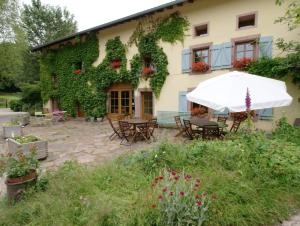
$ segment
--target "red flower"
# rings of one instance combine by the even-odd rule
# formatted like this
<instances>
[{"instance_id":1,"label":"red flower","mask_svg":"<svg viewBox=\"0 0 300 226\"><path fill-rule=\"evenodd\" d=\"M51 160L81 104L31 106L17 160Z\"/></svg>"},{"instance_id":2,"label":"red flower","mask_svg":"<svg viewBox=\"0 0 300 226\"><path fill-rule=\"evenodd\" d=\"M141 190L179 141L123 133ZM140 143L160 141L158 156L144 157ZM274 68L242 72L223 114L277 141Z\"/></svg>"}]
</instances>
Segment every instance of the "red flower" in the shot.
<instances>
[{"instance_id":1,"label":"red flower","mask_svg":"<svg viewBox=\"0 0 300 226\"><path fill-rule=\"evenodd\" d=\"M163 180L163 176L159 176L159 180Z\"/></svg>"},{"instance_id":2,"label":"red flower","mask_svg":"<svg viewBox=\"0 0 300 226\"><path fill-rule=\"evenodd\" d=\"M191 179L191 175L185 175L185 179L187 180Z\"/></svg>"},{"instance_id":3,"label":"red flower","mask_svg":"<svg viewBox=\"0 0 300 226\"><path fill-rule=\"evenodd\" d=\"M162 189L163 192L166 192L167 190L166 186L165 188Z\"/></svg>"},{"instance_id":4,"label":"red flower","mask_svg":"<svg viewBox=\"0 0 300 226\"><path fill-rule=\"evenodd\" d=\"M198 183L201 183L201 180L200 179L196 179L197 184Z\"/></svg>"},{"instance_id":5,"label":"red flower","mask_svg":"<svg viewBox=\"0 0 300 226\"><path fill-rule=\"evenodd\" d=\"M153 71L151 67L144 67L143 70L143 75L149 75L153 73Z\"/></svg>"},{"instance_id":6,"label":"red flower","mask_svg":"<svg viewBox=\"0 0 300 226\"><path fill-rule=\"evenodd\" d=\"M114 59L111 63L112 68L115 69L119 68L121 64L121 61L117 59L115 61Z\"/></svg>"},{"instance_id":7,"label":"red flower","mask_svg":"<svg viewBox=\"0 0 300 226\"><path fill-rule=\"evenodd\" d=\"M194 62L192 65L192 71L197 72L207 72L209 70L209 66L206 62L200 61L198 62Z\"/></svg>"},{"instance_id":8,"label":"red flower","mask_svg":"<svg viewBox=\"0 0 300 226\"><path fill-rule=\"evenodd\" d=\"M176 171L172 171L172 175L175 176L176 175Z\"/></svg>"},{"instance_id":9,"label":"red flower","mask_svg":"<svg viewBox=\"0 0 300 226\"><path fill-rule=\"evenodd\" d=\"M150 207L152 208L153 208L153 209L157 207L158 206L154 204Z\"/></svg>"},{"instance_id":10,"label":"red flower","mask_svg":"<svg viewBox=\"0 0 300 226\"><path fill-rule=\"evenodd\" d=\"M163 196L161 195L158 197L161 201L163 198Z\"/></svg>"},{"instance_id":11,"label":"red flower","mask_svg":"<svg viewBox=\"0 0 300 226\"><path fill-rule=\"evenodd\" d=\"M170 192L169 195L172 196L174 195L174 192Z\"/></svg>"},{"instance_id":12,"label":"red flower","mask_svg":"<svg viewBox=\"0 0 300 226\"><path fill-rule=\"evenodd\" d=\"M181 195L179 196L184 196L185 194L185 193L181 191L179 194Z\"/></svg>"},{"instance_id":13,"label":"red flower","mask_svg":"<svg viewBox=\"0 0 300 226\"><path fill-rule=\"evenodd\" d=\"M180 176L175 176L174 178L176 181L179 180Z\"/></svg>"},{"instance_id":14,"label":"red flower","mask_svg":"<svg viewBox=\"0 0 300 226\"><path fill-rule=\"evenodd\" d=\"M202 206L202 202L200 201L198 201L197 204L198 206Z\"/></svg>"},{"instance_id":15,"label":"red flower","mask_svg":"<svg viewBox=\"0 0 300 226\"><path fill-rule=\"evenodd\" d=\"M233 67L239 69L243 69L249 65L253 60L250 58L241 58L243 59L235 60L233 63Z\"/></svg>"},{"instance_id":16,"label":"red flower","mask_svg":"<svg viewBox=\"0 0 300 226\"><path fill-rule=\"evenodd\" d=\"M75 70L72 72L77 75L79 75L81 72L81 70L79 69Z\"/></svg>"},{"instance_id":17,"label":"red flower","mask_svg":"<svg viewBox=\"0 0 300 226\"><path fill-rule=\"evenodd\" d=\"M201 196L197 195L196 194L195 199L200 199L200 197Z\"/></svg>"}]
</instances>

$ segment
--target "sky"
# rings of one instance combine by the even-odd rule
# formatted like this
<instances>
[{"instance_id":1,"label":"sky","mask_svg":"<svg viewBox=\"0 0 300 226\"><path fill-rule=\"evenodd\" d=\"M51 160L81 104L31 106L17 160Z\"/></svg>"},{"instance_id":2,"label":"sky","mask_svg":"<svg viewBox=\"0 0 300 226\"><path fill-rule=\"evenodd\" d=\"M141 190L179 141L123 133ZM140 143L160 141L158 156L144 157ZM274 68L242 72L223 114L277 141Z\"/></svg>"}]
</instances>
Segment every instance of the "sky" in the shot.
<instances>
[{"instance_id":1,"label":"sky","mask_svg":"<svg viewBox=\"0 0 300 226\"><path fill-rule=\"evenodd\" d=\"M55 6L66 7L70 13L72 13L74 16L78 26L78 31L80 31L91 28L110 21L117 19L151 8L172 1L170 0L41 0L42 4L47 4ZM21 0L21 3L30 4L32 0Z\"/></svg>"}]
</instances>

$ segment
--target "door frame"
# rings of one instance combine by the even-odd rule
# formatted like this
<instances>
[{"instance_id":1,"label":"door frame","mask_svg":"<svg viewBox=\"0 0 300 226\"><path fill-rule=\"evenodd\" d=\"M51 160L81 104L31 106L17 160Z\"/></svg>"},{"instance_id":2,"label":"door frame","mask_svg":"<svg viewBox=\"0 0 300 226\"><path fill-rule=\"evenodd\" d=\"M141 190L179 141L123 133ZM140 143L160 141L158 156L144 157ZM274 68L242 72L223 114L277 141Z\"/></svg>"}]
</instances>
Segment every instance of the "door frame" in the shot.
<instances>
[{"instance_id":1,"label":"door frame","mask_svg":"<svg viewBox=\"0 0 300 226\"><path fill-rule=\"evenodd\" d=\"M154 115L154 99L153 92L151 91L142 91L140 92L141 96L141 118L146 119L150 119L150 117L145 116L147 117L145 117L144 110L144 96L145 98L144 94L146 93L150 94L148 93L151 93L152 101L152 113L151 117L152 119Z\"/></svg>"}]
</instances>

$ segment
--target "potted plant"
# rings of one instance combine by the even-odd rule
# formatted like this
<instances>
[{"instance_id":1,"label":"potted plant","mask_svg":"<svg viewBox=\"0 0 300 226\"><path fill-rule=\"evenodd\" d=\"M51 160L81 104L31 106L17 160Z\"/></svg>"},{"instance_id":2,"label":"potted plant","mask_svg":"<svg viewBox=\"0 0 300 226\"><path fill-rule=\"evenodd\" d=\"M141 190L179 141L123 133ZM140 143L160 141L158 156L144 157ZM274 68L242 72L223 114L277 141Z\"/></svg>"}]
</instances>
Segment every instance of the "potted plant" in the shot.
<instances>
[{"instance_id":1,"label":"potted plant","mask_svg":"<svg viewBox=\"0 0 300 226\"><path fill-rule=\"evenodd\" d=\"M16 119L14 119L9 122L4 124L3 127L3 134L4 138L12 138L16 136L22 136L23 132L22 131L22 127L20 121Z\"/></svg>"},{"instance_id":2,"label":"potted plant","mask_svg":"<svg viewBox=\"0 0 300 226\"><path fill-rule=\"evenodd\" d=\"M21 136L13 138L9 138L7 141L8 143L8 152L13 155L15 156L17 154L18 150L21 150L24 154L25 155L30 155L30 151L33 147L36 151L37 157L37 159L42 160L47 158L48 154L48 142L37 137L32 135L28 135L24 136Z\"/></svg>"},{"instance_id":3,"label":"potted plant","mask_svg":"<svg viewBox=\"0 0 300 226\"><path fill-rule=\"evenodd\" d=\"M200 61L198 62L194 62L192 65L192 71L195 72L199 72L203 73L208 71L210 67L209 66L206 62Z\"/></svg>"},{"instance_id":4,"label":"potted plant","mask_svg":"<svg viewBox=\"0 0 300 226\"><path fill-rule=\"evenodd\" d=\"M81 70L79 69L77 69L73 71L74 74L79 75L81 72Z\"/></svg>"},{"instance_id":5,"label":"potted plant","mask_svg":"<svg viewBox=\"0 0 300 226\"><path fill-rule=\"evenodd\" d=\"M121 61L118 59L116 59L112 61L111 64L111 65L113 69L117 69L120 68L121 64Z\"/></svg>"},{"instance_id":6,"label":"potted plant","mask_svg":"<svg viewBox=\"0 0 300 226\"><path fill-rule=\"evenodd\" d=\"M237 69L242 70L246 68L253 60L250 58L241 58L243 59L235 60L233 63L233 67Z\"/></svg>"},{"instance_id":7,"label":"potted plant","mask_svg":"<svg viewBox=\"0 0 300 226\"><path fill-rule=\"evenodd\" d=\"M152 67L144 67L142 73L144 76L148 76L152 74L154 71Z\"/></svg>"},{"instance_id":8,"label":"potted plant","mask_svg":"<svg viewBox=\"0 0 300 226\"><path fill-rule=\"evenodd\" d=\"M6 161L6 179L5 183L7 188L7 194L9 202L11 202L19 200L24 192L25 189L30 186L35 184L37 177L38 159L37 161L35 150L33 147L30 151L29 155L25 155L20 149L16 154L16 156L8 155Z\"/></svg>"}]
</instances>

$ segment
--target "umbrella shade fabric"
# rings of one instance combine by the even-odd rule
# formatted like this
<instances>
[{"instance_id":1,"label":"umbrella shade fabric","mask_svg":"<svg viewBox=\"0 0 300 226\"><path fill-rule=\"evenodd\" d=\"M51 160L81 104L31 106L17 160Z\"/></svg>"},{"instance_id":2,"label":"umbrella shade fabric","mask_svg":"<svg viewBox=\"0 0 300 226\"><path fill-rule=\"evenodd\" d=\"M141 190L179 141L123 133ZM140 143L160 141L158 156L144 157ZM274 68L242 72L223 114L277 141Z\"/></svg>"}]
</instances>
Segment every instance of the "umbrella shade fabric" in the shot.
<instances>
[{"instance_id":1,"label":"umbrella shade fabric","mask_svg":"<svg viewBox=\"0 0 300 226\"><path fill-rule=\"evenodd\" d=\"M248 87L251 100L251 110L255 110L269 108L287 106L291 104L292 98L287 92L285 82L260 76L237 71L233 71L213 78L200 83L193 91L187 94L187 98L189 101L203 105L218 111L224 111L227 107L230 112L239 112L246 111L246 107L245 100Z\"/></svg>"}]
</instances>

